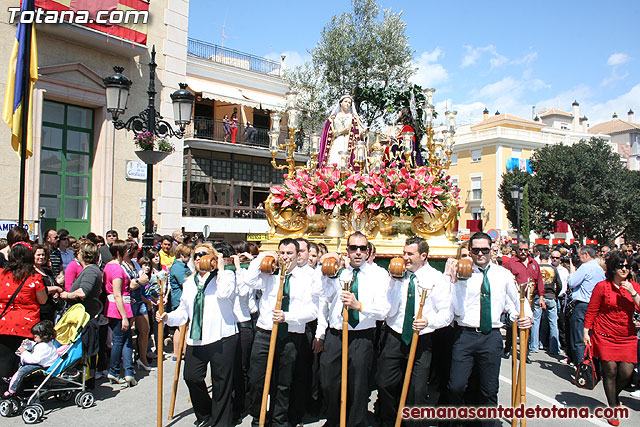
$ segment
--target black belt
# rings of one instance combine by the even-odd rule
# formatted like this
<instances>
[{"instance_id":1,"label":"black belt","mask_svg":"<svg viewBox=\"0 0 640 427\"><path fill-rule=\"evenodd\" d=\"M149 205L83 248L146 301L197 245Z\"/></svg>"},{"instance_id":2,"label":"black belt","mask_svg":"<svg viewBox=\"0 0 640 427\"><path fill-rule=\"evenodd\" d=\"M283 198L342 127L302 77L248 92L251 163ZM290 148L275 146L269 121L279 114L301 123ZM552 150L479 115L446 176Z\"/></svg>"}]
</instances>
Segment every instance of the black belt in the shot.
<instances>
[{"instance_id":1,"label":"black belt","mask_svg":"<svg viewBox=\"0 0 640 427\"><path fill-rule=\"evenodd\" d=\"M470 327L459 325L455 325L460 329L476 333L480 333L484 334L485 333L481 331L480 328ZM492 328L492 331L501 329L499 328Z\"/></svg>"},{"instance_id":2,"label":"black belt","mask_svg":"<svg viewBox=\"0 0 640 427\"><path fill-rule=\"evenodd\" d=\"M355 330L348 330L348 335L350 338L353 337L362 337L373 336L375 333L375 328L367 328L369 329ZM342 330L340 330L333 328L329 328L329 332L334 335L338 335L341 336L342 334Z\"/></svg>"},{"instance_id":3,"label":"black belt","mask_svg":"<svg viewBox=\"0 0 640 427\"><path fill-rule=\"evenodd\" d=\"M270 335L272 331L271 330L267 330L259 327L256 327L257 332L261 332L265 334L269 334ZM291 335L291 334L296 335L304 335L304 333L299 333L288 331L288 334Z\"/></svg>"},{"instance_id":4,"label":"black belt","mask_svg":"<svg viewBox=\"0 0 640 427\"><path fill-rule=\"evenodd\" d=\"M247 320L249 321L237 322L237 326L240 328L253 328L253 324L251 320Z\"/></svg>"}]
</instances>

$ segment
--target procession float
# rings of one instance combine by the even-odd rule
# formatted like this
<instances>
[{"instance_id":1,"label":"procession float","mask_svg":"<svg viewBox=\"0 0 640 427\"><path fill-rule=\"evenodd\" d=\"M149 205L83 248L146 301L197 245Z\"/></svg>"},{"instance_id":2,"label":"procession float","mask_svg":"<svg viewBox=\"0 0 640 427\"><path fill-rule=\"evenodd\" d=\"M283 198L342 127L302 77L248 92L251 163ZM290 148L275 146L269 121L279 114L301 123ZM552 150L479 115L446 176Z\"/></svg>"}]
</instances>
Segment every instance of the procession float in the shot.
<instances>
[{"instance_id":1,"label":"procession float","mask_svg":"<svg viewBox=\"0 0 640 427\"><path fill-rule=\"evenodd\" d=\"M444 125L435 127L434 89L425 89L420 120L414 120L418 112L414 101L399 115L395 132L372 132L367 130L352 105L352 98L347 95L340 98L326 121L323 131L310 136L310 158L306 164L298 164L294 158L296 134L300 126L301 110L295 106L296 92L288 92L286 114L289 139L279 140L282 113L272 113L269 150L272 156L272 165L277 169L286 171L284 182L271 188L265 207L269 227L268 240L262 243L263 250L276 249L279 241L286 237L304 237L317 243L322 242L332 251L339 251L344 239L357 230L362 233L376 246L378 256L385 257L401 254L406 238L413 236L425 237L430 245L430 257L441 258L455 256L457 247L455 231L459 209L459 190L447 173L451 160L455 131L455 111L447 111ZM277 156L284 151L285 163L278 164ZM420 126L422 137L417 142L415 126Z\"/></svg>"}]
</instances>

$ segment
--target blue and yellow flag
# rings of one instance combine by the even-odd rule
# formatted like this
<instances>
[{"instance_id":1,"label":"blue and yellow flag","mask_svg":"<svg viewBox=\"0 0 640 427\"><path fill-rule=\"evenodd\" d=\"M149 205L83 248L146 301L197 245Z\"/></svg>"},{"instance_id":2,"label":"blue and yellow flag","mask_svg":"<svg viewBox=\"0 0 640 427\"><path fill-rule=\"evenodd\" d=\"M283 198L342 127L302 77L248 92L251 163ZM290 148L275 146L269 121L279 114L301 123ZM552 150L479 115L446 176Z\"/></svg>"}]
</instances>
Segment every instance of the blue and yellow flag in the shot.
<instances>
[{"instance_id":1,"label":"blue and yellow flag","mask_svg":"<svg viewBox=\"0 0 640 427\"><path fill-rule=\"evenodd\" d=\"M28 90L32 95L34 83L38 78L37 48L34 24L25 24L18 22L16 37L9 62L3 109L3 119L9 126L12 132L12 147L19 155L22 136L22 116L25 112L24 99L24 90L25 70L29 56L29 81ZM28 122L26 142L27 158L32 155L33 145L33 97L29 95L29 105L27 106ZM35 10L34 0L22 0L21 11ZM27 31L31 31L31 40L27 46Z\"/></svg>"}]
</instances>

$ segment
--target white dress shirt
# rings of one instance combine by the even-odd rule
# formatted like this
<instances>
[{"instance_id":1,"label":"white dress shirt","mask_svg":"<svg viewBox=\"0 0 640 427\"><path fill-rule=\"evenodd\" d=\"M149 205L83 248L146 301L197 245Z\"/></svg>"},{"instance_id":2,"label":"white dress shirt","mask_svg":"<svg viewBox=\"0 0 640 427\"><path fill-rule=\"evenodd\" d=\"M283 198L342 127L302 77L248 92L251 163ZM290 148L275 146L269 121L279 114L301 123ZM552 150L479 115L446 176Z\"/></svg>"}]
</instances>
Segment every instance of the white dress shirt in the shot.
<instances>
[{"instance_id":1,"label":"white dress shirt","mask_svg":"<svg viewBox=\"0 0 640 427\"><path fill-rule=\"evenodd\" d=\"M243 322L251 320L251 313L249 305L254 290L245 284L245 279L246 269L241 268L235 272L236 286L236 296L234 300L234 305L233 310L238 322Z\"/></svg>"},{"instance_id":2,"label":"white dress shirt","mask_svg":"<svg viewBox=\"0 0 640 427\"><path fill-rule=\"evenodd\" d=\"M568 278L570 274L568 270L564 266L560 265L559 266L555 268L557 269L562 284L562 288L558 295L556 296L560 297L566 294L567 289L568 285Z\"/></svg>"},{"instance_id":3,"label":"white dress shirt","mask_svg":"<svg viewBox=\"0 0 640 427\"><path fill-rule=\"evenodd\" d=\"M491 263L487 274L490 283L491 297L491 312L492 328L501 328L503 324L500 319L502 313L506 311L510 315L511 321L516 321L519 314L519 289L511 272L496 264ZM461 326L476 328L480 328L480 295L484 274L474 263L472 276L466 280L459 280L454 283L453 288L452 308L454 319ZM525 302L525 313L527 317L534 318L529 304Z\"/></svg>"},{"instance_id":4,"label":"white dress shirt","mask_svg":"<svg viewBox=\"0 0 640 427\"><path fill-rule=\"evenodd\" d=\"M317 317L317 305L312 296L312 290L310 285L313 279L307 271L299 267L295 267L291 272L289 298L290 296L289 311L284 313L285 321L288 325L288 331L294 333L305 333L305 324ZM257 327L270 331L273 326L273 311L276 305L280 282L280 275L265 274L260 271L260 265L266 254L262 253L251 262L245 274L244 280L246 285L254 289L259 289L263 291L259 304L259 315L257 323Z\"/></svg>"},{"instance_id":5,"label":"white dress shirt","mask_svg":"<svg viewBox=\"0 0 640 427\"><path fill-rule=\"evenodd\" d=\"M415 272L416 277L414 281L415 289L415 302L414 315L417 316L419 310L422 288L432 288L425 301L421 318L426 318L428 322L427 326L420 331L420 335L433 332L438 329L449 325L453 318L451 310L451 284L442 273L425 263L425 265ZM398 280L392 277L388 297L390 304L390 310L386 320L387 325L397 333L402 334L406 309L407 296L411 273L407 271L404 278Z\"/></svg>"},{"instance_id":6,"label":"white dress shirt","mask_svg":"<svg viewBox=\"0 0 640 427\"><path fill-rule=\"evenodd\" d=\"M223 338L231 336L237 333L236 318L233 311L233 303L235 295L235 276L233 271L224 270L217 273L217 277L208 284L204 291L204 305L201 340L191 340L190 333L192 324L194 300L197 294L196 279L200 285L205 283L209 275L194 274L190 276L184 281L182 294L178 308L168 314L168 318L166 322L167 326L180 326L191 320L186 334L188 346L203 346L218 341Z\"/></svg>"},{"instance_id":7,"label":"white dress shirt","mask_svg":"<svg viewBox=\"0 0 640 427\"><path fill-rule=\"evenodd\" d=\"M387 299L387 294L389 286L389 275L386 270L374 267L365 262L361 267L357 275L358 281L358 295L357 300L363 304L362 310L359 314L359 324L354 328L349 324L349 330L362 330L375 328L377 320L384 320L390 310L390 305ZM342 287L338 278L331 278L324 276L322 278L324 287L325 297L329 302L329 327L342 331L343 319L343 304L340 297L342 291ZM353 274L353 267L350 266L345 269Z\"/></svg>"}]
</instances>

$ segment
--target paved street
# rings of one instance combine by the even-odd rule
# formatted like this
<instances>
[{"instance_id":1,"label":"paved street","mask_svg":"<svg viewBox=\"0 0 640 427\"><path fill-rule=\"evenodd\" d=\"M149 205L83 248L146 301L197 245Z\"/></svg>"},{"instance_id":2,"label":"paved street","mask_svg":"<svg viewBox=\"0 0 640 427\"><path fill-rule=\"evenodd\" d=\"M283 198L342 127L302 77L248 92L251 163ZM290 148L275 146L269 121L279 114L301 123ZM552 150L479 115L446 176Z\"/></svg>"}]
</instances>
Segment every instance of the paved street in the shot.
<instances>
[{"instance_id":1,"label":"paved street","mask_svg":"<svg viewBox=\"0 0 640 427\"><path fill-rule=\"evenodd\" d=\"M73 400L66 403L50 400L44 403L46 420L42 423L48 426L88 425L105 426L154 426L156 421L156 372L138 374L139 383L136 387L125 389L102 381L95 389L96 403L94 407L84 410L80 409L73 404ZM527 406L539 405L543 407L560 406L596 408L604 406L605 400L601 382L594 391L587 391L576 388L569 380L573 370L545 353L541 352L532 354L533 364L527 366ZM180 381L174 420L167 420L167 415L175 362L165 360L164 426L192 426L195 419L190 408L184 383ZM630 411L630 419L621 421L622 426L640 425L640 399L635 399L629 396L629 392L623 391L621 401ZM510 383L511 373L510 362L503 360L500 381L500 391L499 402L506 406L510 401ZM532 419L527 421L529 426L566 426L575 425L576 420L552 420ZM608 426L606 420L588 419L577 421L580 426ZM20 417L2 419L2 427L24 426ZM250 421L247 417L241 426L250 426ZM307 424L311 426L321 426L323 421ZM505 419L503 426L511 425Z\"/></svg>"}]
</instances>

